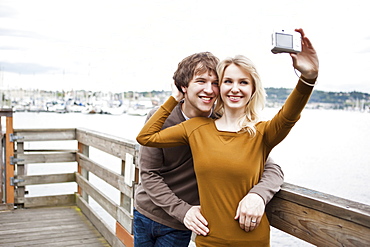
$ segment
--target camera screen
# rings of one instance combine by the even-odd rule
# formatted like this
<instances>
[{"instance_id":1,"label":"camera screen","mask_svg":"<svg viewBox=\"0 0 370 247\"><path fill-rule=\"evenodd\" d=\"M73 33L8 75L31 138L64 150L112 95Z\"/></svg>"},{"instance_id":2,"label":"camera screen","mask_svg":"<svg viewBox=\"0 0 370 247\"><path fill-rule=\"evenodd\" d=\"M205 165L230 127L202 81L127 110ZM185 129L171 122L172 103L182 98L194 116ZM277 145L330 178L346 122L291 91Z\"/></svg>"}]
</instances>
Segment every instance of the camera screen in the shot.
<instances>
[{"instance_id":1,"label":"camera screen","mask_svg":"<svg viewBox=\"0 0 370 247\"><path fill-rule=\"evenodd\" d=\"M278 47L291 48L293 47L293 36L288 34L276 33L276 43Z\"/></svg>"}]
</instances>

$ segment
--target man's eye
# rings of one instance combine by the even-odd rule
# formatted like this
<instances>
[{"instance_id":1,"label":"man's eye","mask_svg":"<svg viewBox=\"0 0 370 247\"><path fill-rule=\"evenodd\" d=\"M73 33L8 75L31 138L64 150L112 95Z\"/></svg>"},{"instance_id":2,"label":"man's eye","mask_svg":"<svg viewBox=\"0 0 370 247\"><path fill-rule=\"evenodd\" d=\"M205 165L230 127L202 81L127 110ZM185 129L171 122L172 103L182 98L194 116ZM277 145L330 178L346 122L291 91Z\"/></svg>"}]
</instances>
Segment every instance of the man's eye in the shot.
<instances>
[{"instance_id":1,"label":"man's eye","mask_svg":"<svg viewBox=\"0 0 370 247\"><path fill-rule=\"evenodd\" d=\"M212 85L218 86L218 82L213 82Z\"/></svg>"}]
</instances>

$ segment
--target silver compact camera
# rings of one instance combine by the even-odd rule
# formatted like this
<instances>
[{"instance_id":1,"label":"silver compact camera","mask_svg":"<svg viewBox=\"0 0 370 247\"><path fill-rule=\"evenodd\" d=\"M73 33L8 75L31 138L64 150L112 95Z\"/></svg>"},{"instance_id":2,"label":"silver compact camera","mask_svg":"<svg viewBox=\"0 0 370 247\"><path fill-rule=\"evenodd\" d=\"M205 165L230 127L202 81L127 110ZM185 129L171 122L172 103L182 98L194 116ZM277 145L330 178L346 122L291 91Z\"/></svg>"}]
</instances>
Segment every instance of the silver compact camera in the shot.
<instances>
[{"instance_id":1,"label":"silver compact camera","mask_svg":"<svg viewBox=\"0 0 370 247\"><path fill-rule=\"evenodd\" d=\"M280 53L297 53L301 52L302 49L301 44L301 34L298 32L292 31L294 32L288 32L284 30L280 30L278 31L274 31L272 34L272 47L271 52L275 54Z\"/></svg>"}]
</instances>

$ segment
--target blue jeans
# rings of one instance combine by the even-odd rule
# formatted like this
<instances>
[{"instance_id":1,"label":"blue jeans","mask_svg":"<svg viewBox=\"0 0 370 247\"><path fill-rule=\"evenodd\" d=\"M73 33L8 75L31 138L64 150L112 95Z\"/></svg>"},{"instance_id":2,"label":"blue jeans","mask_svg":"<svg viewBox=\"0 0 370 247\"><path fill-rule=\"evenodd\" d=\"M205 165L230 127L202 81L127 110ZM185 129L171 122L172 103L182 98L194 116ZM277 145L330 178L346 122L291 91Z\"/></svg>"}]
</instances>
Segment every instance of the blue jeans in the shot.
<instances>
[{"instance_id":1,"label":"blue jeans","mask_svg":"<svg viewBox=\"0 0 370 247\"><path fill-rule=\"evenodd\" d=\"M150 219L138 212L139 211L134 210L134 246L137 247L188 247L191 237L191 230L180 230L172 228L156 222Z\"/></svg>"}]
</instances>

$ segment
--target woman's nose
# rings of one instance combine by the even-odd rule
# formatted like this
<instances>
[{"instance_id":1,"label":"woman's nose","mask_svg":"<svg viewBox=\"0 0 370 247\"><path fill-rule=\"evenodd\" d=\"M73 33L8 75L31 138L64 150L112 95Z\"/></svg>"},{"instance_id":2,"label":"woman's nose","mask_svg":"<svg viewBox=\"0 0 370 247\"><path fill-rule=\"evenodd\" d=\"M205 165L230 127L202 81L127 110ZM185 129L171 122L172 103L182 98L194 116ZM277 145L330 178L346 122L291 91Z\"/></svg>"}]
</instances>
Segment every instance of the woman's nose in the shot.
<instances>
[{"instance_id":1,"label":"woman's nose","mask_svg":"<svg viewBox=\"0 0 370 247\"><path fill-rule=\"evenodd\" d=\"M237 83L233 83L233 85L231 90L234 94L235 93L239 92L239 88Z\"/></svg>"}]
</instances>

